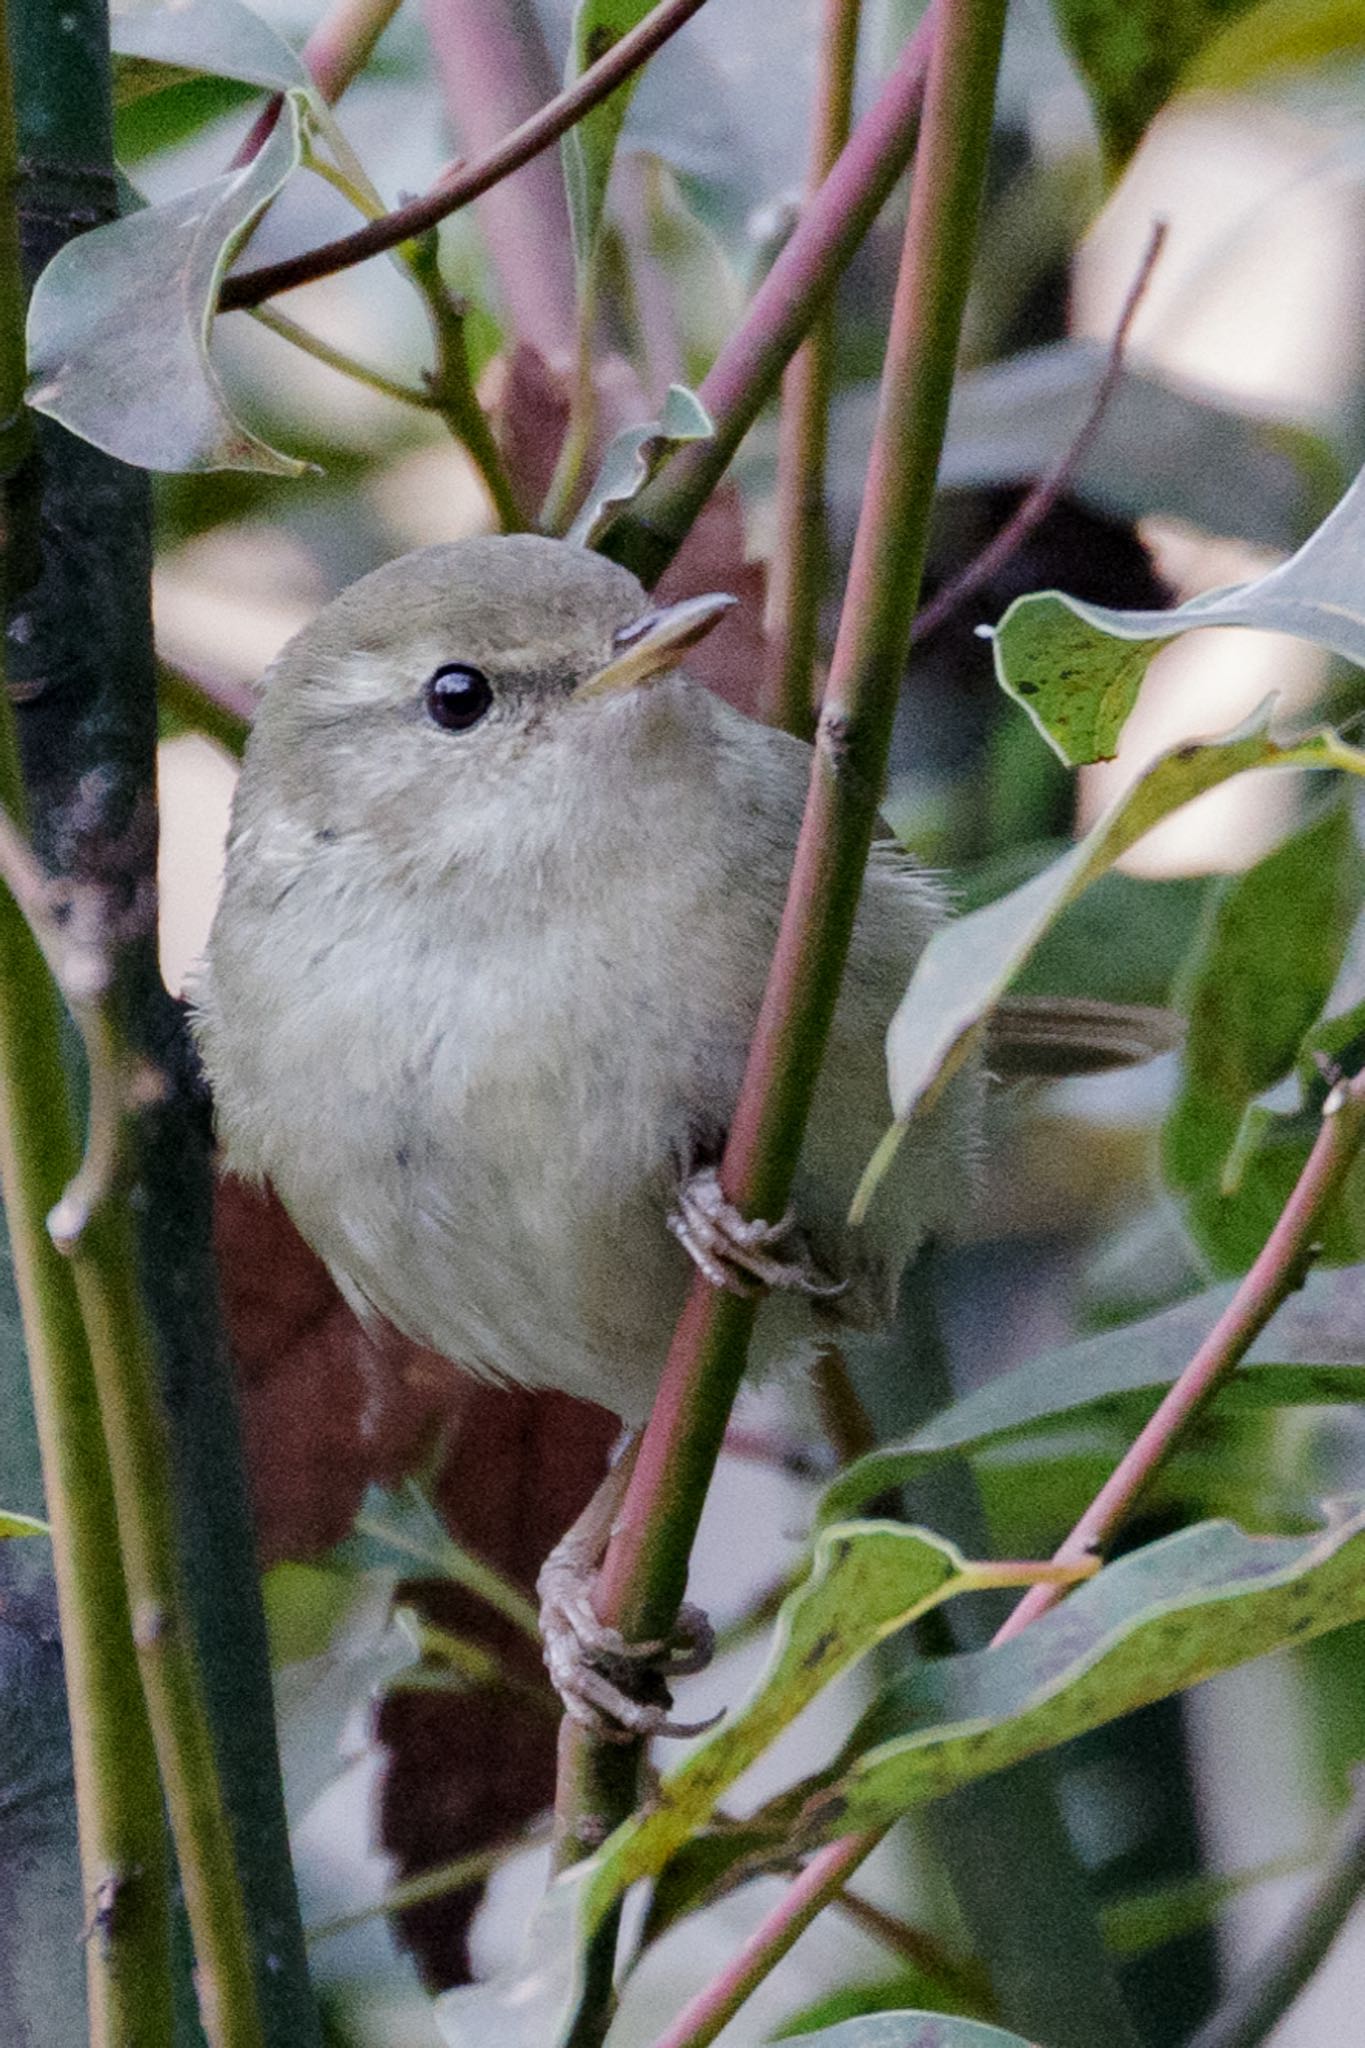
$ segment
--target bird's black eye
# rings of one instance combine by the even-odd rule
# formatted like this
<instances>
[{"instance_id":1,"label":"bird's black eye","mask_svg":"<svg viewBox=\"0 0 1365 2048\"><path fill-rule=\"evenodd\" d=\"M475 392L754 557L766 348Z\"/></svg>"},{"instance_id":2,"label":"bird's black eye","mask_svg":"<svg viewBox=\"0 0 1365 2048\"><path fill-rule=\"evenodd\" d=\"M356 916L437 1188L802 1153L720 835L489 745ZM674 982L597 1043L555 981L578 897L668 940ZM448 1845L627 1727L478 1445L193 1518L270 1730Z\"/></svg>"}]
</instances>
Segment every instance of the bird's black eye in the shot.
<instances>
[{"instance_id":1,"label":"bird's black eye","mask_svg":"<svg viewBox=\"0 0 1365 2048\"><path fill-rule=\"evenodd\" d=\"M437 669L425 685L424 700L427 712L432 721L444 730L458 732L468 730L482 719L492 705L493 692L487 677L475 667L462 663L449 663Z\"/></svg>"}]
</instances>

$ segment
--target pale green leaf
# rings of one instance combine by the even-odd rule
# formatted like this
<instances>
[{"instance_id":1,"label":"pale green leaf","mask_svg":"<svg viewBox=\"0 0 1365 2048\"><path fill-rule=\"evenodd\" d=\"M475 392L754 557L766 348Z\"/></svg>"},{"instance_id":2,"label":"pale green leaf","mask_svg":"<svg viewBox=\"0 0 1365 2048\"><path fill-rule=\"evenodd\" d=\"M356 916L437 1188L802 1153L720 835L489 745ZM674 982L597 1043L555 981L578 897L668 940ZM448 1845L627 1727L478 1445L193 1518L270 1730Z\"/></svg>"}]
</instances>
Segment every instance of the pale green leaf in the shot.
<instances>
[{"instance_id":1,"label":"pale green leaf","mask_svg":"<svg viewBox=\"0 0 1365 2048\"><path fill-rule=\"evenodd\" d=\"M1238 91L1280 78L1289 71L1365 56L1365 13L1357 0L1264 0L1233 20L1205 46L1180 79L1181 89Z\"/></svg>"},{"instance_id":2,"label":"pale green leaf","mask_svg":"<svg viewBox=\"0 0 1365 2048\"><path fill-rule=\"evenodd\" d=\"M135 80L141 66L167 67L179 75L206 73L274 90L309 87L309 78L295 52L263 19L237 0L178 0L178 4L145 4L145 0L125 0L111 9L111 41L119 73L124 72L124 59Z\"/></svg>"},{"instance_id":3,"label":"pale green leaf","mask_svg":"<svg viewBox=\"0 0 1365 2048\"><path fill-rule=\"evenodd\" d=\"M1112 757L1151 658L1167 640L1197 628L1236 626L1289 633L1365 667L1365 588L1359 570L1365 546L1365 474L1361 473L1326 519L1293 556L1254 581L1209 592L1169 610L1119 610L1088 604L1051 590L1015 600L991 635L996 674L1005 692L1021 704L1062 760L1073 766Z\"/></svg>"},{"instance_id":4,"label":"pale green leaf","mask_svg":"<svg viewBox=\"0 0 1365 2048\"><path fill-rule=\"evenodd\" d=\"M849 1740L842 1773L812 1785L797 1831L805 1843L884 1824L959 1785L1018 1761L1251 1658L1365 1618L1365 1504L1356 1499L1332 1505L1326 1527L1302 1537L1249 1536L1228 1522L1205 1522L1120 1558L1007 1644L922 1665L884 1699Z\"/></svg>"},{"instance_id":5,"label":"pale green leaf","mask_svg":"<svg viewBox=\"0 0 1365 2048\"><path fill-rule=\"evenodd\" d=\"M595 251L615 151L629 104L639 77L636 71L565 134L561 149L575 250L580 269L589 266ZM656 0L578 0L573 18L565 83L571 83L602 57L649 13Z\"/></svg>"},{"instance_id":6,"label":"pale green leaf","mask_svg":"<svg viewBox=\"0 0 1365 2048\"><path fill-rule=\"evenodd\" d=\"M973 1455L1023 1431L1064 1424L1088 1423L1113 1415L1127 1424L1142 1420L1185 1367L1234 1295L1235 1283L1225 1283L1154 1315L1047 1352L981 1386L937 1415L908 1440L882 1445L844 1470L827 1488L820 1505L820 1521L840 1521L888 1489L902 1485L946 1457ZM1365 1266L1313 1272L1280 1308L1216 1398L1220 1409L1361 1402L1365 1397Z\"/></svg>"},{"instance_id":7,"label":"pale green leaf","mask_svg":"<svg viewBox=\"0 0 1365 2048\"><path fill-rule=\"evenodd\" d=\"M932 937L889 1027L887 1045L891 1101L899 1132L920 1108L930 1106L983 1038L990 1011L1063 911L1160 820L1204 791L1250 769L1282 767L1340 768L1365 775L1365 756L1326 731L1282 743L1268 736L1265 707L1248 724L1217 740L1183 745L1158 758L1073 850L1018 889L945 927ZM895 1131L881 1147L860 1188L854 1214L862 1215L894 1150Z\"/></svg>"},{"instance_id":8,"label":"pale green leaf","mask_svg":"<svg viewBox=\"0 0 1365 2048\"><path fill-rule=\"evenodd\" d=\"M608 445L598 474L566 538L573 543L589 547L644 486L669 454L685 443L708 439L714 431L713 423L695 393L682 385L669 385L660 419L621 430Z\"/></svg>"},{"instance_id":9,"label":"pale green leaf","mask_svg":"<svg viewBox=\"0 0 1365 2048\"><path fill-rule=\"evenodd\" d=\"M303 100L292 91L276 127L252 163L162 205L145 209L76 237L65 245L36 282L28 315L30 403L83 438L136 467L177 472L229 468L298 476L308 467L261 442L231 411L208 352L209 333L221 284L236 249L300 161Z\"/></svg>"},{"instance_id":10,"label":"pale green leaf","mask_svg":"<svg viewBox=\"0 0 1365 2048\"><path fill-rule=\"evenodd\" d=\"M37 1517L17 1512L0 1510L0 1540L50 1534L48 1523Z\"/></svg>"},{"instance_id":11,"label":"pale green leaf","mask_svg":"<svg viewBox=\"0 0 1365 2048\"><path fill-rule=\"evenodd\" d=\"M907 2012L871 2013L815 2032L785 2037L791 2048L1038 2048L1017 2034L977 2021L941 2013Z\"/></svg>"}]
</instances>

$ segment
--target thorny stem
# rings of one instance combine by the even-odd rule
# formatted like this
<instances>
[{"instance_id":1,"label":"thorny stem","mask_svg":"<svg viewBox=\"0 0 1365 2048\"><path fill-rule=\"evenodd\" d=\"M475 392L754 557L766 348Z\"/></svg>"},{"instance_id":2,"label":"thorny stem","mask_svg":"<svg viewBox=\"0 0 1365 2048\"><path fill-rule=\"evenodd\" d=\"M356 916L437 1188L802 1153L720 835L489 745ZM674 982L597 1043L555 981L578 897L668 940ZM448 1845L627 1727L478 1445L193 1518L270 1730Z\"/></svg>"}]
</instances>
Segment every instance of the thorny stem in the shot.
<instances>
[{"instance_id":1,"label":"thorny stem","mask_svg":"<svg viewBox=\"0 0 1365 2048\"><path fill-rule=\"evenodd\" d=\"M915 620L915 639L920 643L934 632L1018 553L1068 489L1095 440L1122 376L1128 335L1168 233L1165 221L1155 222L1141 262L1121 308L1104 367L1083 423L1051 471L1036 481L1007 522L975 558L937 592Z\"/></svg>"},{"instance_id":2,"label":"thorny stem","mask_svg":"<svg viewBox=\"0 0 1365 2048\"><path fill-rule=\"evenodd\" d=\"M1217 1323L1103 1489L1053 1556L1056 1563L1080 1563L1106 1545L1190 1423L1237 1365L1287 1296L1301 1284L1324 1212L1340 1190L1365 1140L1365 1077L1364 1073L1337 1084L1325 1103L1322 1124L1306 1165L1264 1247ZM720 1975L691 2001L654 2048L705 2048L826 1904L835 1899L887 1830L875 1829L837 1839L818 1852ZM1343 1864L1333 1866L1318 1896L1320 1909L1297 1924L1265 1979L1282 2003L1255 2008L1278 2018L1322 1956L1344 1917L1343 1892L1348 1882L1358 1895L1365 1866L1365 1829L1357 1828L1343 1845ZM1012 1639L1064 1595L1065 1585L1038 1583L1025 1595L993 1638L993 1647ZM1251 2048L1265 2033L1232 2031L1196 2038L1189 2048Z\"/></svg>"},{"instance_id":3,"label":"thorny stem","mask_svg":"<svg viewBox=\"0 0 1365 2048\"><path fill-rule=\"evenodd\" d=\"M459 167L425 194L345 237L274 264L257 267L227 279L220 297L219 311L254 305L275 294L352 266L420 234L468 204L558 140L573 125L638 69L704 4L704 0L662 0L651 14L568 87L474 164Z\"/></svg>"},{"instance_id":4,"label":"thorny stem","mask_svg":"<svg viewBox=\"0 0 1365 2048\"><path fill-rule=\"evenodd\" d=\"M953 0L936 13L921 132L869 477L790 889L767 989L721 1168L726 1195L747 1215L780 1215L784 1210L838 991L880 795L894 707L907 654L979 213L1004 17L1004 0ZM743 1365L757 1303L713 1288L698 1274L688 1296L599 1581L598 1614L632 1641L668 1638L682 1598L691 1546ZM566 1788L577 1793L581 1840L630 1809L635 1775L619 1761L631 1751L593 1742L574 1729L560 1754ZM610 1975L602 1957L615 1928L605 1925L588 1960L600 2015ZM592 1990L580 2009L580 2041L595 2039Z\"/></svg>"},{"instance_id":5,"label":"thorny stem","mask_svg":"<svg viewBox=\"0 0 1365 2048\"><path fill-rule=\"evenodd\" d=\"M110 965L102 947L100 896L93 884L64 896L43 874L10 815L0 816L0 876L40 945L82 1034L90 1075L89 1135L83 1161L47 1218L52 1242L69 1259L102 1421L133 1638L196 1950L201 2017L211 2048L260 2048L263 2043L244 1904L197 1664L179 1583L168 1439L157 1391L153 1345L137 1290L135 1247L119 1166L138 1068L113 1019Z\"/></svg>"},{"instance_id":6,"label":"thorny stem","mask_svg":"<svg viewBox=\"0 0 1365 2048\"><path fill-rule=\"evenodd\" d=\"M777 531L770 574L761 712L767 721L805 738L813 737L815 668L826 551L825 465L835 346L835 308L832 296L821 307L810 332L785 372L782 386L777 475ZM824 0L806 198L813 198L830 173L849 135L862 0Z\"/></svg>"},{"instance_id":7,"label":"thorny stem","mask_svg":"<svg viewBox=\"0 0 1365 2048\"><path fill-rule=\"evenodd\" d=\"M681 448L606 532L597 546L651 585L662 575L764 404L776 390L784 370L910 161L941 0L934 0L907 43L871 109L858 124L825 183L805 210L752 300L743 322L723 347L698 390L716 429L711 439Z\"/></svg>"}]
</instances>

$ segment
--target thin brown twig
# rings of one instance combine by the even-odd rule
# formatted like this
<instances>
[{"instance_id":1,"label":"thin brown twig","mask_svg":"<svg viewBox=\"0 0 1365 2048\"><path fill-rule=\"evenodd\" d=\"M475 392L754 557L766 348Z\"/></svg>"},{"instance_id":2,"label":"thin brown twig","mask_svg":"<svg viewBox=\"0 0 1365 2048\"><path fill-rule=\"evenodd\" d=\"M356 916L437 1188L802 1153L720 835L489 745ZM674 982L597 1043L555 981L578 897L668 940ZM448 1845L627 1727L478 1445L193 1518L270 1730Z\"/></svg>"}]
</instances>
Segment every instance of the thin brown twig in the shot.
<instances>
[{"instance_id":1,"label":"thin brown twig","mask_svg":"<svg viewBox=\"0 0 1365 2048\"><path fill-rule=\"evenodd\" d=\"M248 270L226 280L218 303L221 311L252 306L273 295L355 265L419 235L468 204L557 141L571 127L633 74L705 4L705 0L661 0L661 4L575 81L483 157L446 175L428 192L346 236L282 261Z\"/></svg>"},{"instance_id":2,"label":"thin brown twig","mask_svg":"<svg viewBox=\"0 0 1365 2048\"><path fill-rule=\"evenodd\" d=\"M914 638L920 644L937 630L1016 555L1065 494L1095 440L1120 382L1131 324L1144 297L1168 231L1165 220L1155 221L1144 255L1123 303L1110 345L1105 367L1084 420L1067 448L1048 475L1036 481L1008 521L985 547L923 607L915 621Z\"/></svg>"}]
</instances>

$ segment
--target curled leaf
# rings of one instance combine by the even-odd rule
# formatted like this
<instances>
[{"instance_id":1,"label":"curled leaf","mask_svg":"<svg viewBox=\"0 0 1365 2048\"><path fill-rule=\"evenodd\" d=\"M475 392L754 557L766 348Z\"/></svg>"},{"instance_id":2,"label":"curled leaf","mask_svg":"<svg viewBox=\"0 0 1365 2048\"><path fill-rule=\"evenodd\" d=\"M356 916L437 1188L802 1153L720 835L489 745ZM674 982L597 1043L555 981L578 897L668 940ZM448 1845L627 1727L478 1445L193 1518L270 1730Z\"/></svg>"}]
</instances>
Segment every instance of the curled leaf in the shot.
<instances>
[{"instance_id":1,"label":"curled leaf","mask_svg":"<svg viewBox=\"0 0 1365 2048\"><path fill-rule=\"evenodd\" d=\"M300 161L304 97L291 90L282 119L252 162L172 201L127 216L70 240L41 274L31 300L28 325L30 404L90 442L131 465L159 471L246 469L297 477L309 467L257 438L232 412L208 353L209 334L222 281L237 248Z\"/></svg>"},{"instance_id":2,"label":"curled leaf","mask_svg":"<svg viewBox=\"0 0 1365 2048\"><path fill-rule=\"evenodd\" d=\"M156 75L150 67L163 68L177 76L205 73L273 90L309 86L308 76L297 55L267 22L238 0L178 0L174 5L126 3L111 8L111 41L121 82L126 72L134 80Z\"/></svg>"},{"instance_id":3,"label":"curled leaf","mask_svg":"<svg viewBox=\"0 0 1365 2048\"><path fill-rule=\"evenodd\" d=\"M1365 667L1365 602L1359 568L1365 544L1365 474L1361 473L1326 519L1295 554L1258 579L1205 594L1167 611L1119 610L1088 604L1051 590L1015 600L991 635L997 677L1004 691L1021 705L1062 760L1072 766L1112 758L1151 658L1166 641L1195 628L1237 626L1289 633Z\"/></svg>"},{"instance_id":4,"label":"curled leaf","mask_svg":"<svg viewBox=\"0 0 1365 2048\"><path fill-rule=\"evenodd\" d=\"M668 455L678 446L712 437L714 425L695 393L683 385L669 385L660 419L622 430L608 445L596 478L566 538L573 543L591 547L625 505L639 493Z\"/></svg>"}]
</instances>

